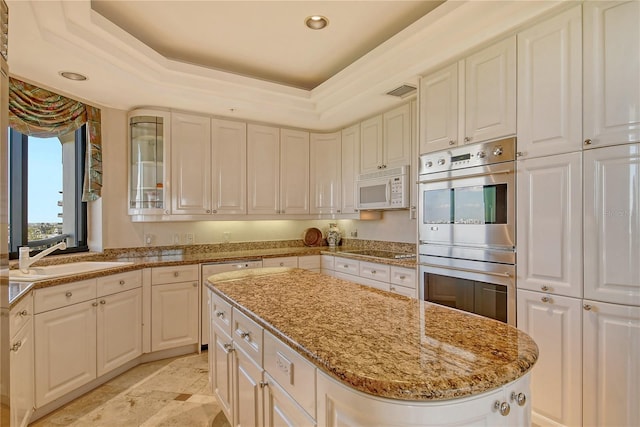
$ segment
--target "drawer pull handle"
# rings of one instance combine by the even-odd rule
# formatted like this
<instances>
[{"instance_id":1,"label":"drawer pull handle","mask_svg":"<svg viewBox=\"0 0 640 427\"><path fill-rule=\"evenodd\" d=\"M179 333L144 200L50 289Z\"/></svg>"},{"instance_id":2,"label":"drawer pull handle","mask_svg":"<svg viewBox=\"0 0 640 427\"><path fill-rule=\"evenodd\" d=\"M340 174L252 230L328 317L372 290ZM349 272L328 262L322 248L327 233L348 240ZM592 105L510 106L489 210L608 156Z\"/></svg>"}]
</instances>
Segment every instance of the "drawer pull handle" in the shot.
<instances>
[{"instance_id":1,"label":"drawer pull handle","mask_svg":"<svg viewBox=\"0 0 640 427\"><path fill-rule=\"evenodd\" d=\"M215 313L217 314L216 315L217 317L222 319L223 318L224 318L225 313L223 311L219 311Z\"/></svg>"},{"instance_id":2,"label":"drawer pull handle","mask_svg":"<svg viewBox=\"0 0 640 427\"><path fill-rule=\"evenodd\" d=\"M70 297L72 296L72 292L66 292L65 295L66 297Z\"/></svg>"},{"instance_id":3,"label":"drawer pull handle","mask_svg":"<svg viewBox=\"0 0 640 427\"><path fill-rule=\"evenodd\" d=\"M265 381L260 381L259 384L260 388L262 389L270 385L269 384L269 383Z\"/></svg>"},{"instance_id":4,"label":"drawer pull handle","mask_svg":"<svg viewBox=\"0 0 640 427\"><path fill-rule=\"evenodd\" d=\"M404 275L402 275L400 276L399 277L400 280L405 280L406 278L406 276Z\"/></svg>"},{"instance_id":5,"label":"drawer pull handle","mask_svg":"<svg viewBox=\"0 0 640 427\"><path fill-rule=\"evenodd\" d=\"M120 280L119 283L121 285L125 285L125 280Z\"/></svg>"},{"instance_id":6,"label":"drawer pull handle","mask_svg":"<svg viewBox=\"0 0 640 427\"><path fill-rule=\"evenodd\" d=\"M20 316L24 317L28 315L28 311L25 309L23 310L18 313Z\"/></svg>"},{"instance_id":7,"label":"drawer pull handle","mask_svg":"<svg viewBox=\"0 0 640 427\"><path fill-rule=\"evenodd\" d=\"M516 394L515 392L512 392L510 397L511 399L511 401L517 401L515 402L519 405L517 406L524 406L526 403L526 396L524 393L520 393Z\"/></svg>"},{"instance_id":8,"label":"drawer pull handle","mask_svg":"<svg viewBox=\"0 0 640 427\"><path fill-rule=\"evenodd\" d=\"M240 331L240 333L239 334L242 339L246 339L250 337L250 332Z\"/></svg>"},{"instance_id":9,"label":"drawer pull handle","mask_svg":"<svg viewBox=\"0 0 640 427\"><path fill-rule=\"evenodd\" d=\"M348 268L350 267L346 264L345 263L344 268Z\"/></svg>"},{"instance_id":10,"label":"drawer pull handle","mask_svg":"<svg viewBox=\"0 0 640 427\"><path fill-rule=\"evenodd\" d=\"M20 340L13 344L12 348L11 346L11 351L17 352L20 348L22 344Z\"/></svg>"}]
</instances>

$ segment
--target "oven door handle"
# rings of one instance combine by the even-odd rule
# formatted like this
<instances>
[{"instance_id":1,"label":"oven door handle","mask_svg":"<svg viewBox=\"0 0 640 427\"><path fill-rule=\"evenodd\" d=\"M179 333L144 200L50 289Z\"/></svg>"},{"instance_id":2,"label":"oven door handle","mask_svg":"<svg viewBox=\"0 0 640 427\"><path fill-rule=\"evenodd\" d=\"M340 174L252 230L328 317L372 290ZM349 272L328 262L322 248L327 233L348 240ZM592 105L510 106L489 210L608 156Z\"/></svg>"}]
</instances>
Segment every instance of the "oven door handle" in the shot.
<instances>
[{"instance_id":1,"label":"oven door handle","mask_svg":"<svg viewBox=\"0 0 640 427\"><path fill-rule=\"evenodd\" d=\"M420 266L432 267L437 268L467 272L496 276L501 277L511 278L511 274L507 272L501 272L481 271L477 270L458 267L438 265L434 264L424 263L419 263Z\"/></svg>"},{"instance_id":2,"label":"oven door handle","mask_svg":"<svg viewBox=\"0 0 640 427\"><path fill-rule=\"evenodd\" d=\"M490 171L479 173L457 176L453 176L442 178L427 180L423 180L417 181L417 184L427 184L439 182L470 178L492 175L509 174L514 172L511 168L506 170Z\"/></svg>"}]
</instances>

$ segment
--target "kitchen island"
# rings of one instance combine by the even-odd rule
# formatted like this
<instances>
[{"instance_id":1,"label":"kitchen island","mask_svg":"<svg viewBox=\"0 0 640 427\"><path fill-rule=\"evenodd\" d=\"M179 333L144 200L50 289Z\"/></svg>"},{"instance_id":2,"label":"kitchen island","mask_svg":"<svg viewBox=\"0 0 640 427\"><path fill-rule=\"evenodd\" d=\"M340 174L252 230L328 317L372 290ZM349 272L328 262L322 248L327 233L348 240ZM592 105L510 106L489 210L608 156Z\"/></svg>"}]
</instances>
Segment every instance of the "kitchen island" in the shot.
<instances>
[{"instance_id":1,"label":"kitchen island","mask_svg":"<svg viewBox=\"0 0 640 427\"><path fill-rule=\"evenodd\" d=\"M242 393L242 377L236 368L249 356L257 376L253 382L265 393L263 413L268 426L284 416L287 408L304 410L297 422L305 424L332 425L343 422L354 425L470 425L478 422L503 425L525 425L530 423L530 414L528 374L538 357L537 347L530 337L513 327L490 319L374 289L304 270L277 268L248 270L211 276L207 281L211 302L212 342L216 347L210 349L213 388L220 401L237 399L228 403L227 415L234 424L250 406L258 418L260 402L246 402L247 396L258 394ZM297 373L307 374L303 388ZM225 385L217 381L221 377L233 379ZM229 357L230 352L237 352L240 360ZM293 402L285 407L286 397Z\"/></svg>"}]
</instances>

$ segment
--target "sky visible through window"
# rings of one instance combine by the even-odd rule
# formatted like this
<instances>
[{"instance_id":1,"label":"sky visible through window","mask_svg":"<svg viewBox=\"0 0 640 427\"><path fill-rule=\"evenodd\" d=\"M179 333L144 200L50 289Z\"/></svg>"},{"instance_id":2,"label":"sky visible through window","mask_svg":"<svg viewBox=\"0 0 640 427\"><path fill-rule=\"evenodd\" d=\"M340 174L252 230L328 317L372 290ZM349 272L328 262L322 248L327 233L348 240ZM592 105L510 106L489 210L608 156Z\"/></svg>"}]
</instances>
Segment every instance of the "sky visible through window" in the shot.
<instances>
[{"instance_id":1,"label":"sky visible through window","mask_svg":"<svg viewBox=\"0 0 640 427\"><path fill-rule=\"evenodd\" d=\"M28 223L61 223L63 219L56 216L62 211L62 207L58 206L58 201L62 200L63 178L62 155L62 145L58 138L38 138L30 136L28 141L29 159L28 169L29 173L28 192Z\"/></svg>"}]
</instances>

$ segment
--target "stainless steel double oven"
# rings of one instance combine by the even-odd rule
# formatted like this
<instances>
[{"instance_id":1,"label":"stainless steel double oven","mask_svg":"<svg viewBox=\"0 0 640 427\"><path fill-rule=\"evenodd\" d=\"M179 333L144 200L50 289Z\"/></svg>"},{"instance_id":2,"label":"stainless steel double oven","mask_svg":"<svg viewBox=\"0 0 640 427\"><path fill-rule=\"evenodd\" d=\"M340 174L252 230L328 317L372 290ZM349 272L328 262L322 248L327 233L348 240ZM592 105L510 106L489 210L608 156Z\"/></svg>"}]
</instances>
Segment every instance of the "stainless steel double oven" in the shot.
<instances>
[{"instance_id":1,"label":"stainless steel double oven","mask_svg":"<svg viewBox=\"0 0 640 427\"><path fill-rule=\"evenodd\" d=\"M481 144L468 145L421 156L419 174L419 241L420 295L422 299L486 316L515 325L515 229L515 137Z\"/></svg>"}]
</instances>

